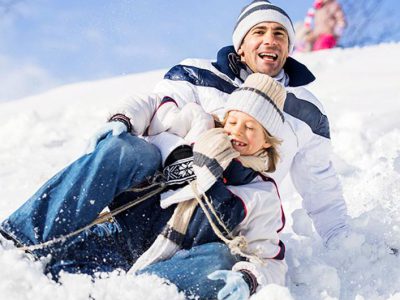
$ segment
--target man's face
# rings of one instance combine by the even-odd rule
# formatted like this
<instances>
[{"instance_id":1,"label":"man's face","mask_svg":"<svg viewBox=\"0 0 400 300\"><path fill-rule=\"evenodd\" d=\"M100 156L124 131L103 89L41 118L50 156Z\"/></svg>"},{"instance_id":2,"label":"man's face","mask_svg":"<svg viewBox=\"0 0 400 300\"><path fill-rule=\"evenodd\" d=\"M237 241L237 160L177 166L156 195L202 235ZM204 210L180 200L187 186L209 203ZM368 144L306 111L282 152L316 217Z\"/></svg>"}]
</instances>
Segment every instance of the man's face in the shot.
<instances>
[{"instance_id":1,"label":"man's face","mask_svg":"<svg viewBox=\"0 0 400 300\"><path fill-rule=\"evenodd\" d=\"M274 76L278 74L282 68L288 56L289 40L287 32L285 28L281 24L273 22L264 22L258 24L251 28L249 32L246 35L238 51L242 61L246 63L249 68L254 72L266 74L270 76Z\"/></svg>"}]
</instances>

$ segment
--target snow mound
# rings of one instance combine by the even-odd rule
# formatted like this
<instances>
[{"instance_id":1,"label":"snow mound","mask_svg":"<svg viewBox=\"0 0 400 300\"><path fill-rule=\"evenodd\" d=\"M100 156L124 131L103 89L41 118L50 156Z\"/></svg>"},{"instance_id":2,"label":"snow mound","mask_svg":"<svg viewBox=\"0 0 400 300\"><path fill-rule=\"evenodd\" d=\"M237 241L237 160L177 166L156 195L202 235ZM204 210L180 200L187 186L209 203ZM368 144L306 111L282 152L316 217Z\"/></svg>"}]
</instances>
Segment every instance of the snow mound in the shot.
<instances>
[{"instance_id":1,"label":"snow mound","mask_svg":"<svg viewBox=\"0 0 400 300\"><path fill-rule=\"evenodd\" d=\"M318 80L310 86L310 90L321 100L330 119L331 133L334 152L334 163L343 184L343 190L354 230L324 246L316 233L308 216L301 206L301 200L288 178L281 187L281 194L288 221L283 237L287 250L287 260L289 267L287 288L271 285L254 295L252 299L278 299L282 300L303 299L400 299L400 189L400 92L398 80L400 76L400 60L396 59L400 51L400 44L386 44L365 48L337 49L296 56L314 72ZM66 86L32 97L0 104L0 141L0 219L4 219L24 202L44 181L83 153L87 140L95 130L106 118L109 107L130 94L148 92L163 75L163 70L93 82L86 82ZM157 278L149 276L136 277L116 272L106 275L102 274L95 280L83 275L62 274L61 284L55 283L42 273L44 261L34 262L27 256L7 245L0 247L0 299L160 299L179 300L184 298L174 287Z\"/></svg>"}]
</instances>

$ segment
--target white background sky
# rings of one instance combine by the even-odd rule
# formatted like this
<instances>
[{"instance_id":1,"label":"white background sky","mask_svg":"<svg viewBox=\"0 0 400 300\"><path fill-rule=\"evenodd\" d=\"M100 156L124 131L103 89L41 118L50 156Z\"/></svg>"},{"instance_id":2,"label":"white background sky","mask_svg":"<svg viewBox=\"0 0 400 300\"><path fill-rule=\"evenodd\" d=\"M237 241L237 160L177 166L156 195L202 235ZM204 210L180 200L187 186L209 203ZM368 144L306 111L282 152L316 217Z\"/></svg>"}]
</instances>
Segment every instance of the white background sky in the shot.
<instances>
[{"instance_id":1,"label":"white background sky","mask_svg":"<svg viewBox=\"0 0 400 300\"><path fill-rule=\"evenodd\" d=\"M218 49L231 43L231 33L239 12L251 0L203 0L199 1L187 0L148 0L144 1L134 0L21 0L8 12L0 11L0 101L10 100L42 91L54 86L71 82L96 79L171 67L184 58L191 57L214 58ZM286 10L295 22L302 21L313 0L276 0L272 1ZM391 10L399 8L399 0L386 0ZM374 31L383 25L379 22L373 25Z\"/></svg>"}]
</instances>

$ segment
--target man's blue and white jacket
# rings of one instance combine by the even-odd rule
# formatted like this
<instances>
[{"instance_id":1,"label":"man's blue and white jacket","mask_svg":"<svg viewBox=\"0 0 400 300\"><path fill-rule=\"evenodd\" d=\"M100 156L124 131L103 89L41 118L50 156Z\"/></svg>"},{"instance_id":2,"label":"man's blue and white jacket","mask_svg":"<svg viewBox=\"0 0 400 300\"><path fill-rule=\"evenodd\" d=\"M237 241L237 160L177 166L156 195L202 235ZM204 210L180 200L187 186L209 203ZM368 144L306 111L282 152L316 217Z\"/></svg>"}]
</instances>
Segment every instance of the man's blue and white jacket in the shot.
<instances>
[{"instance_id":1,"label":"man's blue and white jacket","mask_svg":"<svg viewBox=\"0 0 400 300\"><path fill-rule=\"evenodd\" d=\"M276 171L271 176L279 184L289 172L296 188L303 198L303 205L312 219L316 229L325 242L330 238L346 228L347 210L340 183L331 161L331 150L329 123L322 104L303 86L316 79L307 68L292 58L288 58L283 70L274 78L286 86L288 94L284 107L285 123L280 138L283 142L280 148L281 159ZM123 107L118 109L118 113L123 113L131 119L134 134L143 135L150 123L152 118L164 97L171 97L181 107L188 103L194 102L200 104L205 111L221 116L224 112L224 104L229 94L242 84L249 71L235 60L233 47L225 47L219 51L217 61L213 62L201 59L187 59L169 70L162 81L157 84L153 94L146 97L132 97L128 99ZM176 140L163 141L161 149L164 158L183 141L176 136Z\"/></svg>"}]
</instances>

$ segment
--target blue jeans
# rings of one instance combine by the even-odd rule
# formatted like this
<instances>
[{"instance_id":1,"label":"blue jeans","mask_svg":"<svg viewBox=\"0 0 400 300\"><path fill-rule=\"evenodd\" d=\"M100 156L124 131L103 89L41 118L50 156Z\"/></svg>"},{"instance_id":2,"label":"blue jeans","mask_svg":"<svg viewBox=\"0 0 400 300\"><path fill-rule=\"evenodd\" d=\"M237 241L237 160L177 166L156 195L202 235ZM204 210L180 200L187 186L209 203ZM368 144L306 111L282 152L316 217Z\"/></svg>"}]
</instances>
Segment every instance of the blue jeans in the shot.
<instances>
[{"instance_id":1,"label":"blue jeans","mask_svg":"<svg viewBox=\"0 0 400 300\"><path fill-rule=\"evenodd\" d=\"M0 228L15 240L24 245L31 245L38 244L69 233L85 226L92 222L104 208L112 203L114 198L130 188L145 183L149 177L153 176L160 167L161 163L161 156L158 149L153 145L141 139L130 134L125 133L117 137L110 135L100 141L93 153L83 156L61 171L44 184L35 194L7 219L2 223Z\"/></svg>"},{"instance_id":2,"label":"blue jeans","mask_svg":"<svg viewBox=\"0 0 400 300\"><path fill-rule=\"evenodd\" d=\"M217 270L231 270L234 264L239 261L239 257L233 256L230 252L229 248L223 243L209 243L193 247L188 250L182 250L176 253L173 257L168 260L159 262L149 266L139 272L139 274L145 273L154 274L160 277L168 280L176 285L180 291L184 291L187 296L197 296L202 300L206 300L217 299L218 292L226 283L222 280L218 280L214 281L207 278L209 274Z\"/></svg>"},{"instance_id":3,"label":"blue jeans","mask_svg":"<svg viewBox=\"0 0 400 300\"><path fill-rule=\"evenodd\" d=\"M94 152L80 158L54 176L47 182L24 204L0 225L0 229L18 243L24 245L38 244L72 232L92 222L105 207L119 205L115 200L124 202L123 192L132 187L143 184L160 168L161 158L157 148L143 140L129 134L123 134L117 137L109 135L98 144ZM51 253L51 260L47 265L45 270L56 278L61 270L72 273L81 273L92 274L97 271L108 272L118 269L128 270L136 259L142 254L149 242L144 232L146 228L130 229L125 221L155 210L153 206L158 204L158 200L154 198L122 214L128 217L124 220L123 216L116 218L118 222L110 222L95 226L62 243L34 251L35 256L43 256ZM211 243L180 251L169 260L156 263L141 271L141 273L150 273L169 280L188 295L198 295L202 299L215 299L218 291L223 286L224 282L208 280L207 275L215 270L230 269L237 260L229 251L225 245L217 243ZM149 222L160 217L153 214ZM152 228L154 233L161 228ZM168 214L163 213L162 217L167 218Z\"/></svg>"}]
</instances>

